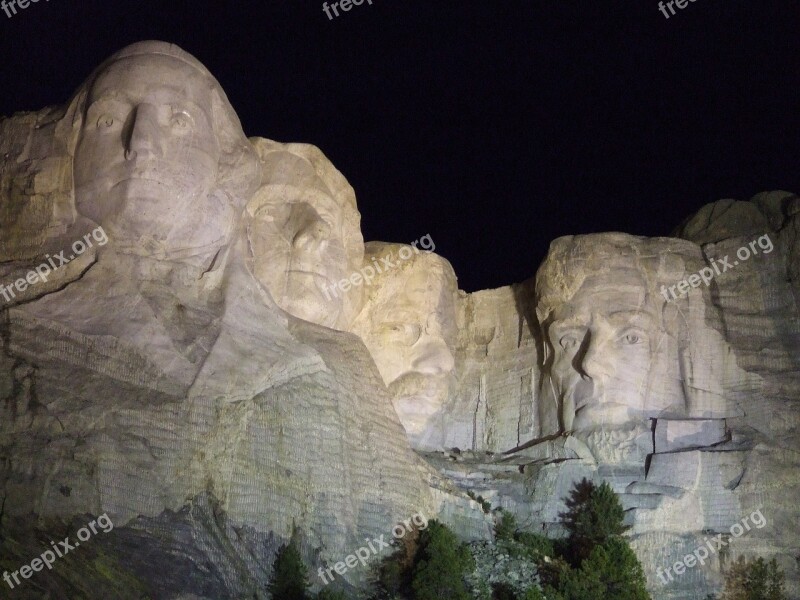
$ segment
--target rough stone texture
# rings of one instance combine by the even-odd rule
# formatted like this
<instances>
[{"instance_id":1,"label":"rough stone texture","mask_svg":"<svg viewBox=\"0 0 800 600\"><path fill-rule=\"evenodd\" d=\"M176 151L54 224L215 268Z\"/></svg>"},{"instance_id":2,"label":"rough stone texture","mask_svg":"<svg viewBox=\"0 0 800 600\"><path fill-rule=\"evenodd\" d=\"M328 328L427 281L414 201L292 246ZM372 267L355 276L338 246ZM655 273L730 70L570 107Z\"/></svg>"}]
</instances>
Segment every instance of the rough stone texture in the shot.
<instances>
[{"instance_id":1,"label":"rough stone texture","mask_svg":"<svg viewBox=\"0 0 800 600\"><path fill-rule=\"evenodd\" d=\"M676 233L701 244L704 256L709 260L729 255L733 260L739 250L768 234L770 243L756 244L758 252L714 280L711 297L721 316L719 326L724 330L741 366L759 376L763 382L757 392L747 395L742 404L745 416L728 421L735 442L749 443L753 448L747 455L743 475L734 487L745 512L760 507L768 523L765 528L738 538L735 554L775 556L789 575L789 589L796 593L800 588L800 576L796 559L800 552L798 541L798 508L796 500L800 495L800 478L797 474L800 457L800 407L798 396L800 385L800 287L798 277L800 262L800 201L793 193L777 191L758 194L748 202L721 201L708 205L687 221Z\"/></svg>"},{"instance_id":2,"label":"rough stone texture","mask_svg":"<svg viewBox=\"0 0 800 600\"><path fill-rule=\"evenodd\" d=\"M473 361L472 366L484 380L506 377L510 366L524 364L520 356L527 351L544 368L533 399L540 419L527 440L517 437L519 409L510 408L505 428L498 428L504 454L425 456L461 487L515 513L522 526L559 536L558 514L572 485L583 477L612 484L626 510L632 543L644 565L653 598L688 599L719 591L726 565L738 555L776 557L788 576L788 590L799 590L797 564L797 460L798 318L790 264L795 253L794 220L773 214L757 221L781 223L774 235L776 252L766 252L766 239L758 255L714 277L709 288L701 283L680 298L665 299L661 285L674 285L711 264L710 257L734 256L738 248L765 234L764 230L748 229L749 236L726 241L701 228L717 245L705 246L670 238L648 240L618 233L559 239L537 277L537 313L530 315L531 296L512 299L511 287L470 295L494 295L479 312L487 323L522 321L533 334L529 350L509 344L505 363ZM707 561L664 585L658 575L720 533L728 543ZM737 537L730 530L760 509L766 522ZM772 200L761 194L761 205L794 207L794 199ZM631 306L634 313L625 320L612 321L612 312ZM638 313L648 311L657 319L648 326L636 321ZM502 405L505 398L488 394L486 406ZM559 364L559 352L581 350ZM469 433L475 431L464 418L456 426ZM633 350L612 346L623 338ZM559 323L568 317L573 319L568 330ZM478 423L492 422L489 410ZM749 208L742 222L753 223ZM586 309L596 316L590 321L581 311ZM724 235L730 235L731 225L727 219Z\"/></svg>"},{"instance_id":3,"label":"rough stone texture","mask_svg":"<svg viewBox=\"0 0 800 600\"><path fill-rule=\"evenodd\" d=\"M63 249L69 254L89 230L93 248L3 303L0 362L0 486L3 533L10 539L29 539L10 525L36 518L55 526L107 512L116 528L96 541L113 568L87 572L81 589L103 589L123 574L136 582L116 597L140 597L142 588L153 597L263 598L275 549L294 532L312 569L336 562L414 513L444 520L466 538L488 539L490 522L467 497L412 452L378 371L363 343L354 335L304 321L282 311L250 268L259 261L240 215L262 179L256 155L218 85L198 62L172 45L148 42L123 50L91 77L65 109L3 120L5 157L0 171L3 236L0 277L4 286ZM207 114L174 113L163 121L147 82L181 80ZM121 87L133 98L143 93L129 137L100 134L127 117L96 91ZM200 162L215 156L216 181L180 168L182 139L200 145L208 134L219 139L197 151ZM21 591L40 598L45 585L54 598L76 597L76 589L64 573ZM19 543L16 554L4 549L3 564L16 568L41 552L34 543ZM348 590L365 583L367 569L350 569L342 582ZM47 159L60 153L77 166L74 190L69 168ZM212 128L181 138L186 127L201 127L204 117ZM163 161L151 160L152 143L162 143ZM184 229L184 218L189 226L208 219L208 228Z\"/></svg>"},{"instance_id":4,"label":"rough stone texture","mask_svg":"<svg viewBox=\"0 0 800 600\"><path fill-rule=\"evenodd\" d=\"M15 569L39 553L43 542L107 512L116 528L88 543L80 583L67 563L20 591L21 597L73 598L92 590L117 597L210 598L262 597L275 550L294 533L309 566L331 565L414 512L446 521L465 539L488 539L491 519L461 489L515 513L522 527L559 536L558 514L572 485L583 477L610 483L626 509L626 521L655 599L688 600L719 590L725 566L738 555L777 557L796 598L800 480L800 199L787 192L763 192L748 202L720 201L703 208L668 238L645 239L618 233L559 238L533 281L471 294L457 293L454 277L414 261L379 284L326 304L322 284L361 267L358 213L351 187L316 147L246 137L216 80L194 59L173 46L151 42L132 46L100 67L65 106L0 120L0 285L23 284L0 292L0 469L2 568ZM658 573L720 534L726 544L707 561L665 585ZM402 352L389 352L383 328L394 319L409 340ZM33 284L25 278L63 250L71 259ZM166 105L147 84L181 80L181 92ZM365 581L366 570L350 569L341 584L352 596ZM122 87L133 100L127 108L107 99ZM737 536L734 528L757 515L765 521ZM412 395L442 375L435 394ZM289 268L323 259L320 271ZM409 315L396 316L399 287ZM668 294L685 277L687 293ZM389 246L374 243L368 261ZM713 273L707 286L690 277ZM160 160L153 153L153 139L163 145ZM120 129L137 108L127 135ZM364 294L367 308L353 321ZM93 243L78 253L76 239ZM726 255L732 266L714 271Z\"/></svg>"},{"instance_id":5,"label":"rough stone texture","mask_svg":"<svg viewBox=\"0 0 800 600\"><path fill-rule=\"evenodd\" d=\"M658 420L655 432L655 451L659 453L668 452L697 447L710 446L725 441L727 434L724 419L716 420Z\"/></svg>"},{"instance_id":6,"label":"rough stone texture","mask_svg":"<svg viewBox=\"0 0 800 600\"><path fill-rule=\"evenodd\" d=\"M63 233L75 221L75 211L72 199L72 166L63 109L53 107L30 113L21 113L0 122L0 195L3 201L0 211L0 229L4 233L0 239L0 251L5 260L22 260L33 258L49 238Z\"/></svg>"},{"instance_id":7,"label":"rough stone texture","mask_svg":"<svg viewBox=\"0 0 800 600\"><path fill-rule=\"evenodd\" d=\"M446 403L454 387L454 349L456 334L456 301L458 293L456 276L449 262L435 254L409 245L372 242L367 245L364 264L360 274L364 275L364 307L353 323L352 329L366 344L393 398L393 404L414 449L440 449L444 429L449 421Z\"/></svg>"},{"instance_id":8,"label":"rough stone texture","mask_svg":"<svg viewBox=\"0 0 800 600\"><path fill-rule=\"evenodd\" d=\"M147 356L117 339L108 340L77 332L33 312L42 308L37 301L11 310L4 339L7 359L17 365L3 417L5 456L12 457L4 476L5 513L11 518L32 510L43 516L68 518L75 514L107 512L120 528L139 515L155 518L167 511L177 512L199 493L212 492L231 526L286 539L295 523L306 532L306 546L319 552L315 561L335 561L361 545L364 536L385 533L394 522L418 511L443 517L461 532L484 538L488 530L462 510L457 512L444 482L436 500L426 484L427 468L412 454L387 394L363 345L354 336L291 321L281 334L269 310L258 310L247 293L237 302L226 302L218 334L195 382L180 395L174 392L183 383L165 375L149 377ZM224 580L230 595L240 594L265 581L265 571L226 572ZM231 544L208 540L200 548L215 567L245 559ZM66 310L84 298L70 287L51 296L51 306ZM272 547L255 553L256 560L267 563ZM89 285L97 264L79 283ZM168 584L158 579L149 583L169 590ZM348 579L359 582L359 572L352 570ZM142 365L135 372L126 365Z\"/></svg>"},{"instance_id":9,"label":"rough stone texture","mask_svg":"<svg viewBox=\"0 0 800 600\"><path fill-rule=\"evenodd\" d=\"M477 451L506 451L541 435L536 406L536 395L539 384L538 353L530 327L524 316L525 284L466 294L462 293L457 306L458 337L455 372L458 380L456 390L445 412L447 418L442 427L443 431L442 448L456 448Z\"/></svg>"}]
</instances>

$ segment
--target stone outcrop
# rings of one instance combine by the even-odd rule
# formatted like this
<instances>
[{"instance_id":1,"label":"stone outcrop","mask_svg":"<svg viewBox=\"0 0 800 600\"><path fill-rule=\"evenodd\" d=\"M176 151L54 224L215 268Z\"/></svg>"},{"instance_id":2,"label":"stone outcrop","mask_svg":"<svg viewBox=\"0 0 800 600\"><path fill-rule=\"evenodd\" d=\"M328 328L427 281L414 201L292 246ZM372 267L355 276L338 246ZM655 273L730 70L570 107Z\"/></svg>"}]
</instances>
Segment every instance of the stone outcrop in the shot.
<instances>
[{"instance_id":1,"label":"stone outcrop","mask_svg":"<svg viewBox=\"0 0 800 600\"><path fill-rule=\"evenodd\" d=\"M450 411L451 445L476 451L425 454L428 460L464 489L514 513L525 528L560 535L559 516L571 486L584 477L609 482L621 498L631 530L631 541L644 565L653 598L688 599L719 591L726 566L738 555L776 557L788 576L788 589L798 589L797 549L796 464L800 443L797 436L798 318L794 275L796 199L785 192L759 195L752 203L723 203L705 208L681 227L704 243L668 238L649 240L621 234L600 234L557 240L534 282L462 296L462 305L480 307L459 323L460 340L482 337L484 348L472 342L471 361L456 360L461 387ZM725 543L702 564L678 576L664 571L719 535ZM525 365L535 364L531 417L517 390L529 388L507 384L479 393L485 382L520 380ZM741 246L751 249L747 261L735 256ZM668 290L685 279L687 294ZM730 266L718 265L719 273L712 266L728 254ZM520 434L522 424L531 424L527 439ZM753 217L754 206L765 207L760 218ZM476 418L468 408L485 407ZM622 319L615 316L622 308L630 311Z\"/></svg>"},{"instance_id":2,"label":"stone outcrop","mask_svg":"<svg viewBox=\"0 0 800 600\"><path fill-rule=\"evenodd\" d=\"M540 436L541 430L536 400L540 382L538 352L533 334L525 317L526 285L516 285L461 295L457 306L458 340L456 352L456 365L457 387L445 412L447 416L442 428L444 433L441 448L458 448L463 450L499 452L508 450Z\"/></svg>"},{"instance_id":3,"label":"stone outcrop","mask_svg":"<svg viewBox=\"0 0 800 600\"><path fill-rule=\"evenodd\" d=\"M582 477L610 483L621 499L654 599L686 600L719 590L725 568L737 555L777 557L792 590L800 589L798 534L800 467L800 199L786 191L760 194L748 202L725 200L703 207L668 238L642 238L614 232L556 239L536 276L525 283L465 294L447 260L409 245L362 241L354 190L317 147L247 137L218 83L197 60L168 43L146 42L127 47L97 68L66 105L0 120L0 527L3 569L14 570L41 553L41 545L105 513L115 524L58 566L19 585L20 598L67 598L94 593L121 598L262 598L278 546L294 537L314 575L414 513L441 519L465 539L490 539L492 520L465 491L512 512L526 529L559 536L563 498ZM678 576L665 571L713 538L722 543L706 562ZM354 597L367 580L368 570L352 568L335 583ZM363 284L339 285L381 262L394 252L396 264Z\"/></svg>"},{"instance_id":4,"label":"stone outcrop","mask_svg":"<svg viewBox=\"0 0 800 600\"><path fill-rule=\"evenodd\" d=\"M116 527L96 545L110 564L109 573L86 571L104 589L104 575L136 581L117 597L139 598L142 591L164 599L189 594L205 598L267 597L265 588L276 548L294 535L313 569L334 563L414 513L442 519L468 538L487 539L491 525L475 503L413 453L378 371L362 342L354 335L302 320L280 309L253 269L260 256L240 215L250 197L275 171L262 172L255 152L215 81L196 60L171 45L149 42L127 48L104 64L80 89L68 108L4 120L1 214L4 235L0 282L20 285L3 305L0 433L3 531L11 539L30 539L9 524L34 518L56 529L83 516L107 514ZM167 115L153 96L151 81L184 80L194 106L206 107L207 115L190 108ZM205 136L217 136L217 143L187 150L202 161L214 158L217 179L177 176L183 143L200 144ZM19 593L70 595L68 578L50 575ZM338 583L347 589L362 586L369 571L352 568ZM107 89L123 86L132 107L109 103ZM135 118L128 137L113 134L120 120ZM55 268L25 283L26 273L45 263ZM155 142L173 150L160 162L151 149ZM206 229L184 229L182 220L210 222ZM48 263L61 251L67 264ZM306 153L319 163L320 151Z\"/></svg>"}]
</instances>

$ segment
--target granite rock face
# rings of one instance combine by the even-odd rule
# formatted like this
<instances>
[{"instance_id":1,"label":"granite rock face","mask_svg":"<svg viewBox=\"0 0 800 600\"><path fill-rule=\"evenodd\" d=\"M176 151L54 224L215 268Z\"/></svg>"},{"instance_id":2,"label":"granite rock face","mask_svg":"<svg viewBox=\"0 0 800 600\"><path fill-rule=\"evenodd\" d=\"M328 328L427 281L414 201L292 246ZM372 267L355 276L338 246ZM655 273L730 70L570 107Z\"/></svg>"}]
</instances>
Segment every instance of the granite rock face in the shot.
<instances>
[{"instance_id":1,"label":"granite rock face","mask_svg":"<svg viewBox=\"0 0 800 600\"><path fill-rule=\"evenodd\" d=\"M197 60L168 43L144 42L118 52L95 71L66 105L0 120L0 524L3 569L14 570L41 552L41 544L106 514L115 528L86 542L73 557L17 590L20 598L103 596L126 598L263 598L276 548L294 536L315 575L416 513L443 520L465 539L488 540L492 522L466 490L514 513L522 527L559 536L562 500L581 477L609 482L620 496L654 599L689 600L718 590L726 567L738 555L776 557L798 591L800 460L800 199L787 192L767 192L745 202L725 200L705 206L667 238L642 238L614 232L556 239L535 278L523 283L466 295L446 259L413 246L363 241L354 190L317 147L246 137L219 84ZM705 562L678 575L673 566L714 538L721 541ZM352 568L335 583L354 597L365 585L368 569Z\"/></svg>"},{"instance_id":2,"label":"granite rock face","mask_svg":"<svg viewBox=\"0 0 800 600\"><path fill-rule=\"evenodd\" d=\"M498 452L507 451L541 435L541 425L536 401L540 384L539 351L525 314L530 308L530 283L460 295L457 307L458 341L455 355L456 365L457 387L445 412L447 416L442 428L441 448L458 448L462 450Z\"/></svg>"},{"instance_id":3,"label":"granite rock face","mask_svg":"<svg viewBox=\"0 0 800 600\"><path fill-rule=\"evenodd\" d=\"M800 454L800 287L797 280L800 263L800 199L788 192L777 191L758 194L748 202L724 200L705 206L675 233L700 244L706 261L718 261L727 256L734 266L713 280L711 298L720 320L714 325L723 330L742 368L758 376L760 385L741 399L744 416L729 421L733 442L739 440L753 447L746 457L742 475L735 483L735 491L744 507L760 507L769 524L762 530L739 538L732 553L775 555L791 577L790 590L800 591L798 527L800 520L796 499L800 496L798 469Z\"/></svg>"},{"instance_id":4,"label":"granite rock face","mask_svg":"<svg viewBox=\"0 0 800 600\"><path fill-rule=\"evenodd\" d=\"M631 528L631 542L642 560L653 598L688 599L719 591L726 566L739 555L776 557L787 574L789 590L798 589L797 462L799 448L797 399L800 348L795 269L796 259L796 198L781 192L758 195L751 203L722 202L705 208L681 227L704 243L672 238L645 239L623 234L598 234L557 239L534 280L518 285L461 296L457 358L458 392L451 401L444 449L461 449L424 456L462 488L514 513L525 528L561 535L558 513L571 487L582 478L609 482L620 496ZM674 565L719 536L721 546L701 564L676 575Z\"/></svg>"},{"instance_id":5,"label":"granite rock face","mask_svg":"<svg viewBox=\"0 0 800 600\"><path fill-rule=\"evenodd\" d=\"M26 537L10 525L33 518L57 526L87 515L107 514L116 527L96 545L116 570L137 582L118 597L140 597L143 590L155 597L262 598L276 548L294 535L313 568L335 563L414 513L445 520L466 537L487 539L491 526L475 504L413 453L375 364L357 336L313 323L318 297L301 276L293 290L306 298L282 308L270 274L259 267L271 256L263 228L254 234L253 217L270 223L263 210L277 188L312 191L326 182L326 198L347 198L353 191L315 148L271 143L276 152L261 152L268 142L249 142L217 82L195 59L168 43L144 42L119 51L87 80L67 107L3 120L0 214L3 236L0 282L13 284L2 308L0 475L5 535ZM302 251L319 252L326 230L309 205L298 208L294 195L275 214L290 214L292 263ZM69 579L49 576L37 586L19 590L40 598L42 588L59 598L72 595ZM360 232L350 234L352 252L331 252L344 265L359 261ZM348 589L364 585L367 569L350 569L339 584ZM354 198L348 199L351 232L358 224ZM340 304L331 308L336 325L345 311ZM95 579L102 590L103 572L87 574ZM182 82L176 89L162 82Z\"/></svg>"},{"instance_id":6,"label":"granite rock face","mask_svg":"<svg viewBox=\"0 0 800 600\"><path fill-rule=\"evenodd\" d=\"M455 373L456 307L458 293L456 276L449 262L435 254L410 245L369 242L362 272L369 281L365 281L364 305L351 327L364 341L393 397L394 407L415 449L439 449L444 430L450 420L447 402L454 390Z\"/></svg>"}]
</instances>

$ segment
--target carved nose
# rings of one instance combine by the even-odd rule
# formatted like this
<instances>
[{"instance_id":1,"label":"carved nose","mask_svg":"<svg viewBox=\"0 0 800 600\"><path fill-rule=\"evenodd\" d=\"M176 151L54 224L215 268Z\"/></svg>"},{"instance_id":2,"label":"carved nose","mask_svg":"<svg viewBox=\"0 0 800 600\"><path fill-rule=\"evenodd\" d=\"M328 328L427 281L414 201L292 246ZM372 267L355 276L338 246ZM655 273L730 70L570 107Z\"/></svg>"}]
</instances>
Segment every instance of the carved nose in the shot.
<instances>
[{"instance_id":1,"label":"carved nose","mask_svg":"<svg viewBox=\"0 0 800 600\"><path fill-rule=\"evenodd\" d=\"M294 236L292 240L292 244L295 249L310 251L311 250L319 250L324 243L329 239L331 232L331 228L310 205L304 203L294 208L291 220L296 223L296 228Z\"/></svg>"},{"instance_id":2,"label":"carved nose","mask_svg":"<svg viewBox=\"0 0 800 600\"><path fill-rule=\"evenodd\" d=\"M319 246L329 236L330 228L327 224L321 221L317 221L312 223L307 224L296 233L293 242L293 247L301 249L306 249Z\"/></svg>"},{"instance_id":3,"label":"carved nose","mask_svg":"<svg viewBox=\"0 0 800 600\"><path fill-rule=\"evenodd\" d=\"M596 323L588 330L576 358L579 362L582 374L594 380L608 374L609 368L609 353L613 351L614 329L603 322Z\"/></svg>"},{"instance_id":4,"label":"carved nose","mask_svg":"<svg viewBox=\"0 0 800 600\"><path fill-rule=\"evenodd\" d=\"M125 153L126 159L133 160L138 156L155 155L162 156L161 139L161 133L158 124L157 108L151 104L143 103L136 107Z\"/></svg>"},{"instance_id":5,"label":"carved nose","mask_svg":"<svg viewBox=\"0 0 800 600\"><path fill-rule=\"evenodd\" d=\"M595 379L602 373L602 350L597 340L593 341L589 338L584 349L582 349L583 355L581 362L581 369L583 373L590 378Z\"/></svg>"},{"instance_id":6,"label":"carved nose","mask_svg":"<svg viewBox=\"0 0 800 600\"><path fill-rule=\"evenodd\" d=\"M450 372L454 366L454 360L452 354L443 340L429 337L427 339L423 337L414 347L415 356L412 362L413 371L429 375L438 375Z\"/></svg>"}]
</instances>

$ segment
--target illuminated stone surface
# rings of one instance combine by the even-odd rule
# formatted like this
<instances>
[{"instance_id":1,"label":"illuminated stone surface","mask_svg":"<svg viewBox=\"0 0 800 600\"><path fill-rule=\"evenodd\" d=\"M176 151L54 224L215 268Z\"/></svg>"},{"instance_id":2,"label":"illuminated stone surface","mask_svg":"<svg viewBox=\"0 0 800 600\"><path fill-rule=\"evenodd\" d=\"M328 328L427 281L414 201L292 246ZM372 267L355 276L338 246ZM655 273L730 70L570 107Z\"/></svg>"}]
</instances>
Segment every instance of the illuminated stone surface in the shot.
<instances>
[{"instance_id":1,"label":"illuminated stone surface","mask_svg":"<svg viewBox=\"0 0 800 600\"><path fill-rule=\"evenodd\" d=\"M364 249L354 191L344 177L316 147L304 144L282 144L261 138L251 138L262 164L263 174L262 185L247 205L247 235L254 274L281 308L291 314L307 321L342 330L347 329L359 305L360 294L332 291L335 285L361 267Z\"/></svg>"},{"instance_id":2,"label":"illuminated stone surface","mask_svg":"<svg viewBox=\"0 0 800 600\"><path fill-rule=\"evenodd\" d=\"M702 208L667 238L641 238L613 232L556 239L535 278L521 284L465 294L446 259L422 252L369 282L337 287L387 253L411 247L374 241L364 246L353 188L317 147L246 137L224 93L203 66L174 46L150 42L131 46L100 66L65 107L15 115L0 122L0 286L23 282L2 304L0 371L3 527L35 526L36 520L108 513L116 525L114 534L94 541L163 597L241 597L264 587L274 551L296 529L309 565L333 564L415 512L443 519L464 537L487 537L489 519L460 490L470 490L515 513L523 527L557 534L562 499L582 476L609 482L621 498L654 598L693 599L718 590L724 561L738 554L776 556L794 589L800 588L797 562L800 431L800 199L787 192L766 192L745 203L725 199ZM731 541L725 553L663 587L655 570L672 564L760 508L768 524ZM668 290L747 246L760 251L674 299ZM29 272L63 251L70 260L35 283L24 282ZM362 584L367 570L349 569L348 583ZM75 251L75 240L94 241L85 251ZM772 249L752 244L768 234Z\"/></svg>"},{"instance_id":3,"label":"illuminated stone surface","mask_svg":"<svg viewBox=\"0 0 800 600\"><path fill-rule=\"evenodd\" d=\"M369 243L364 266L384 265L365 289L365 303L352 328L365 342L393 398L393 405L414 447L421 449L437 449L441 447L444 428L449 419L446 405L454 386L454 359L456 335L456 304L458 297L456 277L449 263L437 255L400 244Z\"/></svg>"},{"instance_id":4,"label":"illuminated stone surface","mask_svg":"<svg viewBox=\"0 0 800 600\"><path fill-rule=\"evenodd\" d=\"M362 342L355 335L321 326L345 323L345 306L332 305L333 320L325 321L302 277L279 289L265 262L282 255L280 266L288 275L301 253L269 248L268 235L253 223L289 212L295 251L321 242L339 250L321 270L342 272L361 262L361 237L352 189L315 147L289 144L264 153L265 141L249 142L218 84L197 61L172 45L150 42L130 46L110 59L80 88L68 108L3 120L0 220L3 228L1 282L8 283L62 249L71 254L72 243L100 226L108 238L4 305L2 374L3 518L22 520L33 512L45 519L107 513L116 526L114 534L97 541L149 586L155 598L191 592L213 598L263 595L274 550L296 530L310 565L333 564L417 512L446 521L466 537L487 538L490 526L478 506L413 453L379 373ZM314 238L326 224L311 214L332 198L341 203L340 229L328 239ZM349 569L348 583L363 584L368 569ZM308 198L322 186L318 202L298 208L298 196Z\"/></svg>"}]
</instances>

